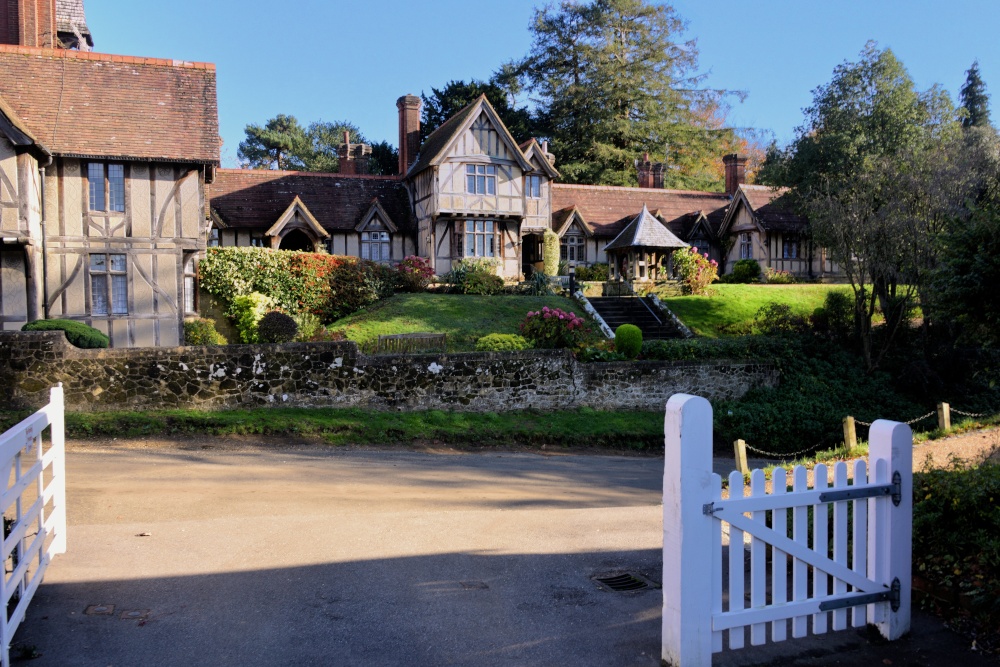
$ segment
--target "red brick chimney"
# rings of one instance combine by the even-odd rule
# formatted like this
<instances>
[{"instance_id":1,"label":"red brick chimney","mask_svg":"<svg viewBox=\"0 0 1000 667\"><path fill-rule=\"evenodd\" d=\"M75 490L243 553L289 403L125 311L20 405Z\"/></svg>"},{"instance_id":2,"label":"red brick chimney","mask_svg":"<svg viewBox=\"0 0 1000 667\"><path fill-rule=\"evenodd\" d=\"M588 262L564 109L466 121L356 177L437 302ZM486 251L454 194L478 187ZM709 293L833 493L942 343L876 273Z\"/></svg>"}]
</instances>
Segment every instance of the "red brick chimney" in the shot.
<instances>
[{"instance_id":1,"label":"red brick chimney","mask_svg":"<svg viewBox=\"0 0 1000 667\"><path fill-rule=\"evenodd\" d=\"M732 195L738 190L739 186L745 182L745 168L747 160L747 156L743 154L734 154L723 155L723 161L725 169L725 190L727 194Z\"/></svg>"},{"instance_id":2,"label":"red brick chimney","mask_svg":"<svg viewBox=\"0 0 1000 667\"><path fill-rule=\"evenodd\" d=\"M643 188L650 188L654 187L653 182L653 175L652 170L653 166L649 159L649 155L647 151L643 155L642 159L636 161L638 180L638 187Z\"/></svg>"},{"instance_id":3,"label":"red brick chimney","mask_svg":"<svg viewBox=\"0 0 1000 667\"><path fill-rule=\"evenodd\" d=\"M350 134L348 130L344 130L343 135L343 142L338 148L338 174L362 175L368 173L368 158L371 154L371 146L363 143L355 144L350 144Z\"/></svg>"},{"instance_id":4,"label":"red brick chimney","mask_svg":"<svg viewBox=\"0 0 1000 667\"><path fill-rule=\"evenodd\" d=\"M396 104L399 111L399 175L405 175L414 162L420 147L420 114L422 103L421 98L413 95L404 95L398 99Z\"/></svg>"},{"instance_id":5,"label":"red brick chimney","mask_svg":"<svg viewBox=\"0 0 1000 667\"><path fill-rule=\"evenodd\" d=\"M0 44L5 44L49 48L54 48L58 46L56 38L56 0L0 0Z\"/></svg>"}]
</instances>

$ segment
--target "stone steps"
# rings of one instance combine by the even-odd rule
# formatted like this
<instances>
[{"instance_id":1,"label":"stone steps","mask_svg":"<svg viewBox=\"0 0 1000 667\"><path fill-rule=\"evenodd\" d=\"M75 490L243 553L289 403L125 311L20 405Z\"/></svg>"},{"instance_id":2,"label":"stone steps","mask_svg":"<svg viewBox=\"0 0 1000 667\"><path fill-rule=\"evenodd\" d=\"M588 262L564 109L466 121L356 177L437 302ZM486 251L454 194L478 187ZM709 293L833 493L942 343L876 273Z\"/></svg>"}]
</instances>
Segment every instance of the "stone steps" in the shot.
<instances>
[{"instance_id":1,"label":"stone steps","mask_svg":"<svg viewBox=\"0 0 1000 667\"><path fill-rule=\"evenodd\" d=\"M643 340L658 340L682 337L673 323L664 317L653 304L646 299L635 297L595 297L588 300L612 330L623 324L632 324L638 327L643 333Z\"/></svg>"}]
</instances>

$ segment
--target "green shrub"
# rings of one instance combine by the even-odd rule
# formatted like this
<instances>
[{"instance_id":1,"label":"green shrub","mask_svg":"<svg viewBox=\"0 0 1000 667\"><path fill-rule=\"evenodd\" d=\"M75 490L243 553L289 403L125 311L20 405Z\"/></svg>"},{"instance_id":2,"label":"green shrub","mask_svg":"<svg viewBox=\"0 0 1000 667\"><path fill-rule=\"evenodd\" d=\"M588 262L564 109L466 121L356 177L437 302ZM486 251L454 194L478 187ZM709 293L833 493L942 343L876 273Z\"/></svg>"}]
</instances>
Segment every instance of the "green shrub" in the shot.
<instances>
[{"instance_id":1,"label":"green shrub","mask_svg":"<svg viewBox=\"0 0 1000 667\"><path fill-rule=\"evenodd\" d=\"M240 335L242 343L255 343L259 342L258 330L257 326L264 314L273 308L275 302L269 297L256 291L248 295L240 295L233 298L227 311L227 315L232 319Z\"/></svg>"},{"instance_id":2,"label":"green shrub","mask_svg":"<svg viewBox=\"0 0 1000 667\"><path fill-rule=\"evenodd\" d=\"M765 335L788 332L805 331L807 327L807 321L802 317L794 314L790 305L773 302L760 308L754 318L754 331Z\"/></svg>"},{"instance_id":3,"label":"green shrub","mask_svg":"<svg viewBox=\"0 0 1000 667\"><path fill-rule=\"evenodd\" d=\"M641 329L635 325L629 324L622 324L616 329L615 336L615 350L629 359L635 359L641 351L643 339Z\"/></svg>"},{"instance_id":4,"label":"green shrub","mask_svg":"<svg viewBox=\"0 0 1000 667\"><path fill-rule=\"evenodd\" d=\"M695 295L705 294L710 284L718 278L718 263L714 260L709 258L708 253L699 254L697 247L688 247L675 250L671 256L674 268L684 283L688 293Z\"/></svg>"},{"instance_id":5,"label":"green shrub","mask_svg":"<svg viewBox=\"0 0 1000 667\"><path fill-rule=\"evenodd\" d=\"M740 259L735 262L732 268L730 275L729 282L738 283L751 283L756 282L760 279L761 269L759 264L756 260L750 259Z\"/></svg>"},{"instance_id":6,"label":"green shrub","mask_svg":"<svg viewBox=\"0 0 1000 667\"><path fill-rule=\"evenodd\" d=\"M184 340L186 345L192 346L215 345L226 345L228 342L225 337L216 330L214 319L202 318L185 320L183 325L184 329Z\"/></svg>"},{"instance_id":7,"label":"green shrub","mask_svg":"<svg viewBox=\"0 0 1000 667\"><path fill-rule=\"evenodd\" d=\"M545 296L555 294L556 290L548 276L541 272L535 271L523 284L520 293L530 296Z\"/></svg>"},{"instance_id":8,"label":"green shrub","mask_svg":"<svg viewBox=\"0 0 1000 667\"><path fill-rule=\"evenodd\" d=\"M503 281L496 273L500 262L494 259L478 258L462 259L454 264L452 270L442 277L442 281L452 285L454 291L465 294L486 295L494 295L502 292L504 286Z\"/></svg>"},{"instance_id":9,"label":"green shrub","mask_svg":"<svg viewBox=\"0 0 1000 667\"><path fill-rule=\"evenodd\" d=\"M576 279L580 281L595 281L606 282L609 278L609 265L605 263L600 263L589 266L576 266Z\"/></svg>"},{"instance_id":10,"label":"green shrub","mask_svg":"<svg viewBox=\"0 0 1000 667\"><path fill-rule=\"evenodd\" d=\"M22 327L21 331L63 331L69 343L79 348L90 349L97 349L108 348L110 343L108 336L94 328L84 323L76 321L63 319L50 319L48 320L38 320L27 323Z\"/></svg>"},{"instance_id":11,"label":"green shrub","mask_svg":"<svg viewBox=\"0 0 1000 667\"><path fill-rule=\"evenodd\" d=\"M532 343L535 347L544 349L563 348L575 348L582 344L589 332L586 328L584 319L574 313L564 311L558 308L552 309L545 306L539 311L529 312L520 327L523 336Z\"/></svg>"},{"instance_id":12,"label":"green shrub","mask_svg":"<svg viewBox=\"0 0 1000 667\"><path fill-rule=\"evenodd\" d=\"M823 306L815 310L810 318L811 325L817 333L828 334L835 338L845 339L853 333L854 321L854 313L852 296L844 291L832 290L826 293Z\"/></svg>"},{"instance_id":13,"label":"green shrub","mask_svg":"<svg viewBox=\"0 0 1000 667\"><path fill-rule=\"evenodd\" d=\"M974 617L988 627L996 628L1000 622L1000 501L1000 463L988 462L968 468L956 460L949 467L915 474L913 484L913 539L914 573L950 591L962 594L970 604Z\"/></svg>"},{"instance_id":14,"label":"green shrub","mask_svg":"<svg viewBox=\"0 0 1000 667\"><path fill-rule=\"evenodd\" d=\"M514 334L504 334L494 333L479 338L476 344L476 351L497 352L519 351L531 348L531 344L522 336Z\"/></svg>"},{"instance_id":15,"label":"green shrub","mask_svg":"<svg viewBox=\"0 0 1000 667\"><path fill-rule=\"evenodd\" d=\"M793 284L797 281L790 272L782 270L777 270L771 267L767 267L764 271L762 282L770 284Z\"/></svg>"},{"instance_id":16,"label":"green shrub","mask_svg":"<svg viewBox=\"0 0 1000 667\"><path fill-rule=\"evenodd\" d=\"M263 343L284 343L293 341L298 332L298 326L292 317L280 311L273 310L266 313L257 324L258 334L258 342Z\"/></svg>"},{"instance_id":17,"label":"green shrub","mask_svg":"<svg viewBox=\"0 0 1000 667\"><path fill-rule=\"evenodd\" d=\"M467 274L462 293L476 295L495 295L501 293L504 287L504 283L503 279L496 275L486 273L475 272Z\"/></svg>"},{"instance_id":18,"label":"green shrub","mask_svg":"<svg viewBox=\"0 0 1000 667\"><path fill-rule=\"evenodd\" d=\"M560 241L558 235L550 229L546 229L543 234L543 271L546 275L551 276L558 275L560 256Z\"/></svg>"},{"instance_id":19,"label":"green shrub","mask_svg":"<svg viewBox=\"0 0 1000 667\"><path fill-rule=\"evenodd\" d=\"M391 267L368 260L361 260L353 258L343 258L344 260L331 271L329 280L330 296L325 313L320 317L325 321L332 321L362 310L393 294L396 284L397 272Z\"/></svg>"},{"instance_id":20,"label":"green shrub","mask_svg":"<svg viewBox=\"0 0 1000 667\"><path fill-rule=\"evenodd\" d=\"M328 254L284 251L255 247L219 247L207 249L205 257L198 265L200 287L214 296L229 302L236 296L247 296L255 291L269 297L276 306L289 313L309 312L325 318L330 295L330 275L342 262L354 262L354 258L332 256Z\"/></svg>"}]
</instances>

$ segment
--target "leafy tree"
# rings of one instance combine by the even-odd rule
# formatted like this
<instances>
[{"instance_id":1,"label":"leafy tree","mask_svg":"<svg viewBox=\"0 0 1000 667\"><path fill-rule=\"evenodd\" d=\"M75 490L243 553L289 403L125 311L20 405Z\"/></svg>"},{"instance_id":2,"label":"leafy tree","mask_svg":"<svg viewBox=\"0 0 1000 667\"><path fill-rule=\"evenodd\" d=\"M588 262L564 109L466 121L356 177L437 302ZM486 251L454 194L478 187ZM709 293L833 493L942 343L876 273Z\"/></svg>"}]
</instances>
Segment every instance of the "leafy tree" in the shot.
<instances>
[{"instance_id":1,"label":"leafy tree","mask_svg":"<svg viewBox=\"0 0 1000 667\"><path fill-rule=\"evenodd\" d=\"M869 41L857 63L846 62L836 68L831 82L814 90L813 104L805 110L806 120L793 144L785 151L771 150L761 177L765 182L792 186L800 207L808 215L814 236L844 271L854 290L855 327L868 370L876 368L905 321L937 260L940 242L949 222L967 214L963 202L980 187L983 173L964 150L957 113L947 94L937 87L919 94L905 69L892 52ZM877 307L886 322L877 333L872 326Z\"/></svg>"},{"instance_id":2,"label":"leafy tree","mask_svg":"<svg viewBox=\"0 0 1000 667\"><path fill-rule=\"evenodd\" d=\"M473 79L468 82L452 80L441 89L431 88L431 95L422 94L423 103L421 123L421 142L449 118L483 94L487 96L491 104L516 141L522 142L532 137L532 121L530 113L525 107L515 107L514 97L517 86L517 76L512 65L507 65L501 72L488 82Z\"/></svg>"},{"instance_id":3,"label":"leafy tree","mask_svg":"<svg viewBox=\"0 0 1000 667\"><path fill-rule=\"evenodd\" d=\"M304 165L302 157L309 154L309 140L305 131L294 116L280 114L268 121L263 127L255 124L248 124L245 129L246 139L239 144L237 154L244 167L259 169L301 169Z\"/></svg>"},{"instance_id":4,"label":"leafy tree","mask_svg":"<svg viewBox=\"0 0 1000 667\"><path fill-rule=\"evenodd\" d=\"M989 96L986 91L986 87L980 75L978 61L974 61L967 73L966 80L960 90L960 104L968 113L962 120L963 127L982 127L990 125L989 102Z\"/></svg>"},{"instance_id":5,"label":"leafy tree","mask_svg":"<svg viewBox=\"0 0 1000 667\"><path fill-rule=\"evenodd\" d=\"M372 144L372 151L369 162L369 173L376 175L396 175L398 171L399 154L397 148L383 140L383 141Z\"/></svg>"},{"instance_id":6,"label":"leafy tree","mask_svg":"<svg viewBox=\"0 0 1000 667\"><path fill-rule=\"evenodd\" d=\"M325 122L321 120L310 124L306 133L309 143L308 152L300 157L305 171L336 173L339 169L338 149L343 143L344 131L349 132L351 143L368 143L358 127L348 121Z\"/></svg>"},{"instance_id":7,"label":"leafy tree","mask_svg":"<svg viewBox=\"0 0 1000 667\"><path fill-rule=\"evenodd\" d=\"M722 189L718 163L722 155L738 147L735 132L724 127L727 92L699 88L704 76L697 74L697 49L694 41L681 42L676 39L685 25L672 7L643 0L593 0L583 3L564 1L536 12L531 30L535 36L532 49L523 66L529 90L536 97L541 132L549 138L565 179L571 182L636 185L634 158L647 151L655 161L666 161L672 168L665 179L668 187Z\"/></svg>"}]
</instances>

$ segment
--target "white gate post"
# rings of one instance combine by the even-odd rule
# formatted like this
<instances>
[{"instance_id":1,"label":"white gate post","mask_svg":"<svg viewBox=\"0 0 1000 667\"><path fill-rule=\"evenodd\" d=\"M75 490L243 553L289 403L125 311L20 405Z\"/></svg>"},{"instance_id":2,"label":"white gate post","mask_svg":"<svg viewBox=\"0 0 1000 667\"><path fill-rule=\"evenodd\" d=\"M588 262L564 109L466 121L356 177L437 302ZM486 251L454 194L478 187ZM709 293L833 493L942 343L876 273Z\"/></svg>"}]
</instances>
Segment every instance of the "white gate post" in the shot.
<instances>
[{"instance_id":1,"label":"white gate post","mask_svg":"<svg viewBox=\"0 0 1000 667\"><path fill-rule=\"evenodd\" d=\"M711 666L712 652L712 537L713 517L704 513L704 506L712 501L712 407L705 398L676 393L667 401L664 426L665 444L663 494L663 593L661 657L666 664L675 667Z\"/></svg>"},{"instance_id":2,"label":"white gate post","mask_svg":"<svg viewBox=\"0 0 1000 667\"><path fill-rule=\"evenodd\" d=\"M876 420L869 429L869 459L873 470L884 461L887 465L884 483L894 483L898 472L899 495L879 498L876 502L874 512L870 512L869 535L869 578L888 587L898 580L899 592L898 605L894 612L890 603L883 603L884 613L876 615L875 622L881 634L888 640L896 640L910 630L912 571L912 430L905 424L884 420Z\"/></svg>"},{"instance_id":3,"label":"white gate post","mask_svg":"<svg viewBox=\"0 0 1000 667\"><path fill-rule=\"evenodd\" d=\"M51 554L59 554L66 553L67 547L66 527L68 518L66 504L65 431L65 417L64 394L62 383L58 383L56 387L50 389L50 447L58 453L52 461L52 480L54 488L53 501L53 511L59 518L58 523L55 528L56 534L50 548Z\"/></svg>"}]
</instances>

